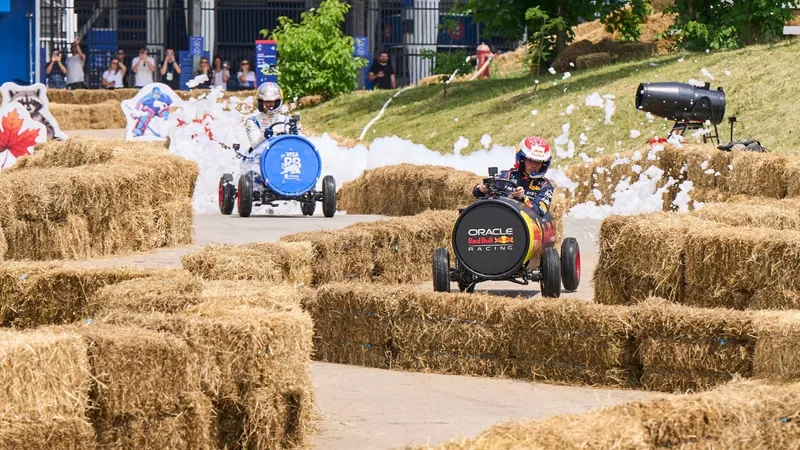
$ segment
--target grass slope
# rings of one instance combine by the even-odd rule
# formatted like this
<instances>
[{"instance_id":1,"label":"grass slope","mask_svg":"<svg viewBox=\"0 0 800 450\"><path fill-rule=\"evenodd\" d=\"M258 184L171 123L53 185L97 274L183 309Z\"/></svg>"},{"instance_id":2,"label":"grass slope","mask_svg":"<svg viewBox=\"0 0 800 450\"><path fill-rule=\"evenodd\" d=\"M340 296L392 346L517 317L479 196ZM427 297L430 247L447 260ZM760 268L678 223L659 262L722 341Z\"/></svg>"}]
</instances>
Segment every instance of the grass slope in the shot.
<instances>
[{"instance_id":1,"label":"grass slope","mask_svg":"<svg viewBox=\"0 0 800 450\"><path fill-rule=\"evenodd\" d=\"M672 124L659 119L649 124L644 113L634 109L635 91L640 82L687 81L692 78L706 82L700 68L706 67L715 78L711 88L723 87L727 94L726 117L735 114L744 124L738 126L734 139L756 138L772 151L788 154L800 151L800 132L794 126L800 117L796 77L800 67L800 39L771 46L755 46L735 51L697 54L673 55L642 61L628 62L591 70L576 71L566 80L546 72L541 76L539 90L534 94L534 81L529 77L498 79L452 84L444 98L441 86L415 87L394 98L382 117L366 135L365 140L394 135L445 153L450 153L457 138L462 135L470 140L470 145L462 154L479 149L481 136L487 132L496 144L515 145L525 135L538 134L552 141L561 134L563 124L571 123L569 138L575 142L576 154L584 152L592 156L598 146L608 152L644 146L652 135L666 136ZM358 138L362 129L378 112L383 104L394 92L355 92L304 111L304 121L315 130L324 130L348 138ZM612 119L614 125L604 125L603 109L586 107L585 98L594 92L615 95L616 112ZM727 118L720 130L724 143L729 138ZM585 145L579 145L579 135L584 132L589 140ZM640 130L640 138L630 139L630 129ZM570 103L576 107L571 116L564 113Z\"/></svg>"}]
</instances>

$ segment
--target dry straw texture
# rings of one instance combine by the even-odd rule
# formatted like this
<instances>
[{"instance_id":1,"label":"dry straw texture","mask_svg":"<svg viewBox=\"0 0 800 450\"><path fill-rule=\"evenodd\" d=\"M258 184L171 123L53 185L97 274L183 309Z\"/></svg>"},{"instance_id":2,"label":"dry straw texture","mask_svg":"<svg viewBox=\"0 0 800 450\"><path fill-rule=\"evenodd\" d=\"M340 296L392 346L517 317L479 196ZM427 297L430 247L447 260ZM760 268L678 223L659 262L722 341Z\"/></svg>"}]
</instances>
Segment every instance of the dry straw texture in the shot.
<instances>
[{"instance_id":1,"label":"dry straw texture","mask_svg":"<svg viewBox=\"0 0 800 450\"><path fill-rule=\"evenodd\" d=\"M335 283L319 288L316 302L308 308L315 322L315 357L323 361L407 370L490 376L503 376L563 383L622 386L635 385L637 369L624 309L571 300L537 301L504 298L486 295L442 294L420 291L413 288L363 284Z\"/></svg>"},{"instance_id":2,"label":"dry straw texture","mask_svg":"<svg viewBox=\"0 0 800 450\"><path fill-rule=\"evenodd\" d=\"M215 418L211 427L212 438L220 447L233 445L247 448L258 443L266 448L278 448L287 443L302 443L308 436L311 424L312 402L310 379L308 368L311 350L312 324L309 316L298 307L300 302L310 303L312 295L307 289L257 282L251 288L237 291L235 282L205 282L201 293L197 293L192 283L188 282L178 289L170 290L165 283L130 284L126 287L111 287L100 293L106 309L100 320L116 324L138 326L179 337L186 342L195 361L201 389L211 400ZM128 301L139 293L143 294L147 307ZM173 298L159 303L146 300L159 294ZM181 311L180 315L146 311L158 309Z\"/></svg>"},{"instance_id":3,"label":"dry straw texture","mask_svg":"<svg viewBox=\"0 0 800 450\"><path fill-rule=\"evenodd\" d=\"M457 170L448 167L425 165L400 164L382 167L366 171L358 179L343 184L337 194L339 208L351 214L380 214L392 216L403 216L414 215L426 210L455 209L466 206L473 201L472 188L483 179L472 172Z\"/></svg>"},{"instance_id":4,"label":"dry straw texture","mask_svg":"<svg viewBox=\"0 0 800 450\"><path fill-rule=\"evenodd\" d=\"M99 103L87 104L68 104L50 103L49 108L60 127L63 131L76 130L101 129L120 129L126 127L126 120L119 101L112 100Z\"/></svg>"},{"instance_id":5,"label":"dry straw texture","mask_svg":"<svg viewBox=\"0 0 800 450\"><path fill-rule=\"evenodd\" d=\"M708 449L758 449L795 448L800 436L800 427L797 423L797 413L800 409L800 387L796 385L777 386L751 382L735 382L707 393L662 398L605 408L585 414L570 416L557 416L537 421L495 425L474 438L454 442L435 448L442 450L456 450L567 449L620 449L639 450L657 448Z\"/></svg>"},{"instance_id":6,"label":"dry straw texture","mask_svg":"<svg viewBox=\"0 0 800 450\"><path fill-rule=\"evenodd\" d=\"M800 204L794 199L768 200L752 205L744 197L733 196L730 202L709 205L690 214L662 213L638 216L610 217L601 224L599 240L600 253L594 279L596 301L608 304L632 304L653 294L687 305L703 307L725 307L737 309L793 309L800 305L800 251Z\"/></svg>"},{"instance_id":7,"label":"dry straw texture","mask_svg":"<svg viewBox=\"0 0 800 450\"><path fill-rule=\"evenodd\" d=\"M753 352L756 339L750 314L746 312L721 309L688 308L658 299L651 299L633 307L631 311L633 331L638 345L638 355L643 367L642 386L650 390L683 392L689 390L704 390L739 376L752 377Z\"/></svg>"},{"instance_id":8,"label":"dry straw texture","mask_svg":"<svg viewBox=\"0 0 800 450\"><path fill-rule=\"evenodd\" d=\"M304 242L282 243L278 242L238 245L211 244L198 251L186 255L182 260L182 266L191 273L208 280L254 280L310 284L314 281L312 268L315 263L313 256L313 248L311 243Z\"/></svg>"},{"instance_id":9,"label":"dry straw texture","mask_svg":"<svg viewBox=\"0 0 800 450\"><path fill-rule=\"evenodd\" d=\"M7 262L0 265L0 317L3 326L10 326L24 328L55 324L65 324L88 317L96 312L92 304L92 297L98 290L107 285L138 278L151 277L171 277L178 271L158 269L110 268L93 269L75 268L65 268L53 263L39 263Z\"/></svg>"},{"instance_id":10,"label":"dry straw texture","mask_svg":"<svg viewBox=\"0 0 800 450\"><path fill-rule=\"evenodd\" d=\"M100 140L78 137L62 142L45 144L40 155L22 159L18 168L0 174L0 197L3 201L0 211L0 221L8 246L5 259L65 259L86 258L123 252L148 250L156 247L190 243L193 235L191 201L198 170L194 163L169 154L161 144L130 144L120 140Z\"/></svg>"}]
</instances>

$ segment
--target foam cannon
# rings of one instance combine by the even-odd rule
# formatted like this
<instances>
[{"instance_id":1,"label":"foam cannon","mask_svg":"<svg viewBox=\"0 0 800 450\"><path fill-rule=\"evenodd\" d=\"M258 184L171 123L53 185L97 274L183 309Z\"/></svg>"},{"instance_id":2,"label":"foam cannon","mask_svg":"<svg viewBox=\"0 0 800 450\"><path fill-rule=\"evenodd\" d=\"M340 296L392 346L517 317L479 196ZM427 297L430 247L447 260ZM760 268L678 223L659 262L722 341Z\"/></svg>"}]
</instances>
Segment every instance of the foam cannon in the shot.
<instances>
[{"instance_id":1,"label":"foam cannon","mask_svg":"<svg viewBox=\"0 0 800 450\"><path fill-rule=\"evenodd\" d=\"M708 138L715 139L719 145L719 134L717 126L721 123L725 115L726 101L726 95L721 87L716 90L710 90L710 83L706 83L704 87L697 87L690 84L671 82L664 82L660 83L643 83L639 85L636 95L636 105L638 109L675 122L671 133L677 132L683 136L689 129L703 129L705 121L710 121L714 128L715 134L711 136L703 135L704 143Z\"/></svg>"}]
</instances>

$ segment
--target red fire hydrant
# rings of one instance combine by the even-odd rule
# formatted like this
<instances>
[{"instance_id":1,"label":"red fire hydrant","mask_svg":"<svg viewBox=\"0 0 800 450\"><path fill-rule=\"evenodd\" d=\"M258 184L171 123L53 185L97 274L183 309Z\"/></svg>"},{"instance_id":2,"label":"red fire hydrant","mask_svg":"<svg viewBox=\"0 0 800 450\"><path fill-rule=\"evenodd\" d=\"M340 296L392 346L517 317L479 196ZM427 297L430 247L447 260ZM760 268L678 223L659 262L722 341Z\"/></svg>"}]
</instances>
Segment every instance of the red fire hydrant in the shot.
<instances>
[{"instance_id":1,"label":"red fire hydrant","mask_svg":"<svg viewBox=\"0 0 800 450\"><path fill-rule=\"evenodd\" d=\"M489 63L494 57L489 46L482 42L477 48L477 54L468 58L470 60L476 60L476 70L480 72L476 74L478 78L482 78L489 79L488 61Z\"/></svg>"}]
</instances>

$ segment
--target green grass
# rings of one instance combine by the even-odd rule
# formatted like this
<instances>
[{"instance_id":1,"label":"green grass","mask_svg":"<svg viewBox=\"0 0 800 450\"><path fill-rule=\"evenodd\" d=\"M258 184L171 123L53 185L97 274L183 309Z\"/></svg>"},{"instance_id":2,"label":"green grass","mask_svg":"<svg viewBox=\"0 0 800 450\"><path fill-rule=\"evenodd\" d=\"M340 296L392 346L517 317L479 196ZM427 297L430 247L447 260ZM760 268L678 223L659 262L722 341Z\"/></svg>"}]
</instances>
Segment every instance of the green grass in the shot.
<instances>
[{"instance_id":1,"label":"green grass","mask_svg":"<svg viewBox=\"0 0 800 450\"><path fill-rule=\"evenodd\" d=\"M539 88L535 94L532 77L509 78L451 84L445 98L441 86L417 87L404 92L394 99L382 117L366 135L365 140L395 135L444 153L451 153L456 139L462 135L471 141L464 153L480 149L480 137L487 132L498 145L515 145L526 135L541 135L552 142L562 132L562 124L571 123L570 139L574 141L577 153L584 152L592 156L598 146L607 152L627 150L644 145L655 134L665 137L673 123L658 118L649 124L644 113L634 109L635 91L640 82L686 82L691 78L705 81L700 69L705 66L715 78L712 89L722 86L727 94L726 119L719 129L724 143L730 138L727 117L735 114L743 124L738 125L734 139L757 139L771 151L787 154L800 152L800 132L796 125L800 120L800 88L797 81L800 74L800 41L795 40L772 46L755 46L736 51L677 55L623 63L592 70L574 71L571 78L562 81L560 73L554 76L546 72L541 76ZM313 130L331 132L346 138L358 138L363 128L378 112L383 104L394 92L355 92L302 112L305 121ZM616 111L612 119L614 125L604 125L603 109L585 107L585 97L594 92L615 95ZM630 139L630 129L638 129L643 134L637 139ZM586 133L589 139L583 147L579 143L580 132ZM561 115L570 103L576 107L571 115Z\"/></svg>"}]
</instances>

